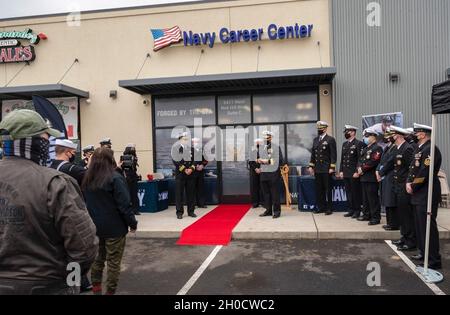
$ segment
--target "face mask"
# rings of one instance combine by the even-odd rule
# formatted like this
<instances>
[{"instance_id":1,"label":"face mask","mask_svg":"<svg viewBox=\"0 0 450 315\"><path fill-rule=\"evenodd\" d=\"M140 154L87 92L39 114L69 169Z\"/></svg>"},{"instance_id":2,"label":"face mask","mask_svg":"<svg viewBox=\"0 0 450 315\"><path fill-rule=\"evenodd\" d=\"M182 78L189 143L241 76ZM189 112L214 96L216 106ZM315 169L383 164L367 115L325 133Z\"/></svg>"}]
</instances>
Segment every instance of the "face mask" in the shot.
<instances>
[{"instance_id":1,"label":"face mask","mask_svg":"<svg viewBox=\"0 0 450 315\"><path fill-rule=\"evenodd\" d=\"M46 139L38 136L32 138L31 153L31 159L35 162L42 166L47 166L47 163L49 159L49 148L50 144L49 140Z\"/></svg>"},{"instance_id":2,"label":"face mask","mask_svg":"<svg viewBox=\"0 0 450 315\"><path fill-rule=\"evenodd\" d=\"M347 139L347 140L351 138L351 134L349 133L345 133L345 139Z\"/></svg>"},{"instance_id":3,"label":"face mask","mask_svg":"<svg viewBox=\"0 0 450 315\"><path fill-rule=\"evenodd\" d=\"M389 140L392 144L396 142L395 141L394 137L390 137L392 138L389 138Z\"/></svg>"},{"instance_id":4,"label":"face mask","mask_svg":"<svg viewBox=\"0 0 450 315\"><path fill-rule=\"evenodd\" d=\"M319 136L323 135L325 131L323 130L318 130L318 134Z\"/></svg>"},{"instance_id":5,"label":"face mask","mask_svg":"<svg viewBox=\"0 0 450 315\"><path fill-rule=\"evenodd\" d=\"M75 156L74 154L71 154L71 157L69 158L69 162L72 163L74 162L76 157Z\"/></svg>"},{"instance_id":6,"label":"face mask","mask_svg":"<svg viewBox=\"0 0 450 315\"><path fill-rule=\"evenodd\" d=\"M369 138L367 137L366 136L363 140L363 142L367 145L369 145Z\"/></svg>"}]
</instances>

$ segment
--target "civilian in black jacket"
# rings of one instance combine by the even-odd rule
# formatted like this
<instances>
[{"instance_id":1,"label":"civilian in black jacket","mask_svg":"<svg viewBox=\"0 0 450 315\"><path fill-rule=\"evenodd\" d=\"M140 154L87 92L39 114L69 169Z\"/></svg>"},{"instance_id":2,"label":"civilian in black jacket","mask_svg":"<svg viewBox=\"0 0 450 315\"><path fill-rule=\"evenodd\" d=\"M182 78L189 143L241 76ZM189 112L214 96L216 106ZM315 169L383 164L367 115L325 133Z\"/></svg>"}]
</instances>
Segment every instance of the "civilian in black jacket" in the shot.
<instances>
[{"instance_id":1,"label":"civilian in black jacket","mask_svg":"<svg viewBox=\"0 0 450 315\"><path fill-rule=\"evenodd\" d=\"M91 269L91 280L93 284L93 290L94 294L101 294L102 290L102 275L106 260L108 268L107 272L106 293L110 295L115 293L119 279L121 262L125 246L126 236L129 231L135 232L137 228L137 224L130 201L130 197L125 179L119 173L115 171L115 162L113 152L111 149L105 147L96 149L92 155L89 167L83 182L83 189L88 210L96 226L99 239L99 253Z\"/></svg>"},{"instance_id":2,"label":"civilian in black jacket","mask_svg":"<svg viewBox=\"0 0 450 315\"><path fill-rule=\"evenodd\" d=\"M257 161L260 157L261 146L263 146L263 139L254 139L255 146L250 153L250 157L248 161L248 167L250 174L250 185L252 204L252 208L258 208L263 202L261 184L261 165Z\"/></svg>"}]
</instances>

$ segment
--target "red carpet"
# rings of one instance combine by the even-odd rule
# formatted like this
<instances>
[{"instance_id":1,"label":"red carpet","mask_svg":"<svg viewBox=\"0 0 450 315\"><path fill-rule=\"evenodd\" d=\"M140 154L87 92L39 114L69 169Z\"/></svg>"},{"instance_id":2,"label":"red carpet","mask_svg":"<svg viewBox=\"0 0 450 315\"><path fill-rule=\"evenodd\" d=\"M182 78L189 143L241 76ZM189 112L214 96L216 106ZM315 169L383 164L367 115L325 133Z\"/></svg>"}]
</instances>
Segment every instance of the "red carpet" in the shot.
<instances>
[{"instance_id":1,"label":"red carpet","mask_svg":"<svg viewBox=\"0 0 450 315\"><path fill-rule=\"evenodd\" d=\"M177 242L178 245L227 245L231 240L231 233L234 228L251 207L251 205L220 205L204 216L183 230L180 238Z\"/></svg>"}]
</instances>

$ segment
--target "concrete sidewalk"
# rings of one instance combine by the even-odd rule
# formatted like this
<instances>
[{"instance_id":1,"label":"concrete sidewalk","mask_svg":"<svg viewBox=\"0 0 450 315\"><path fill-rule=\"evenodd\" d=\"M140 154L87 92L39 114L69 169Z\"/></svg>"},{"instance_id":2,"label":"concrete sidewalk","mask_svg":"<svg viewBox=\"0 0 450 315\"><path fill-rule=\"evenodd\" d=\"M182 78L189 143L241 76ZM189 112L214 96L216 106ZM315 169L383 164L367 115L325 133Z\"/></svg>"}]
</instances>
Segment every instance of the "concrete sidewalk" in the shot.
<instances>
[{"instance_id":1,"label":"concrete sidewalk","mask_svg":"<svg viewBox=\"0 0 450 315\"><path fill-rule=\"evenodd\" d=\"M322 214L317 215L307 212L300 212L296 209L291 210L283 209L281 218L277 219L270 217L258 217L265 209L250 209L233 231L232 239L348 239L363 240L370 239L379 240L400 238L399 232L388 232L383 230L382 225L386 223L384 216L381 225L374 226L368 226L367 223L344 217L344 213L335 213L329 217ZM216 207L211 205L206 209L196 209L197 218L192 218L185 215L182 220L178 220L175 215L175 207L170 207L166 210L156 213L143 214L137 217L139 223L137 237L148 238L178 238L182 230ZM450 239L450 209L439 209L438 221L441 239Z\"/></svg>"}]
</instances>

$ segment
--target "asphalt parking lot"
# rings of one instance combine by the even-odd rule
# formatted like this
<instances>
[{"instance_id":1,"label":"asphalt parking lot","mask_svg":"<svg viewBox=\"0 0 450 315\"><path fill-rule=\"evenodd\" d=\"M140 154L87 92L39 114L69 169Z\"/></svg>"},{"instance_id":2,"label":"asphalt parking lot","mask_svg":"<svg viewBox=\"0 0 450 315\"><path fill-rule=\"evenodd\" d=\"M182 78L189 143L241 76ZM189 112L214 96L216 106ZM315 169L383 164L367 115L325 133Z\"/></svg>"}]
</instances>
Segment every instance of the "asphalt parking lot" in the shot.
<instances>
[{"instance_id":1,"label":"asphalt parking lot","mask_svg":"<svg viewBox=\"0 0 450 315\"><path fill-rule=\"evenodd\" d=\"M346 295L361 294L383 294L434 295L433 291L419 278L384 241L314 240L253 240L251 241L232 241L229 246L222 247L206 268L184 293L191 295L253 295L342 294ZM214 246L179 246L175 244L176 239L143 239L130 237L127 244L119 286L118 294L134 294L171 295L178 294L215 248ZM442 241L443 269L445 280L437 286L446 294L450 294L450 241ZM368 286L367 279L372 270L367 271L368 263L378 263L380 268L380 286Z\"/></svg>"}]
</instances>

